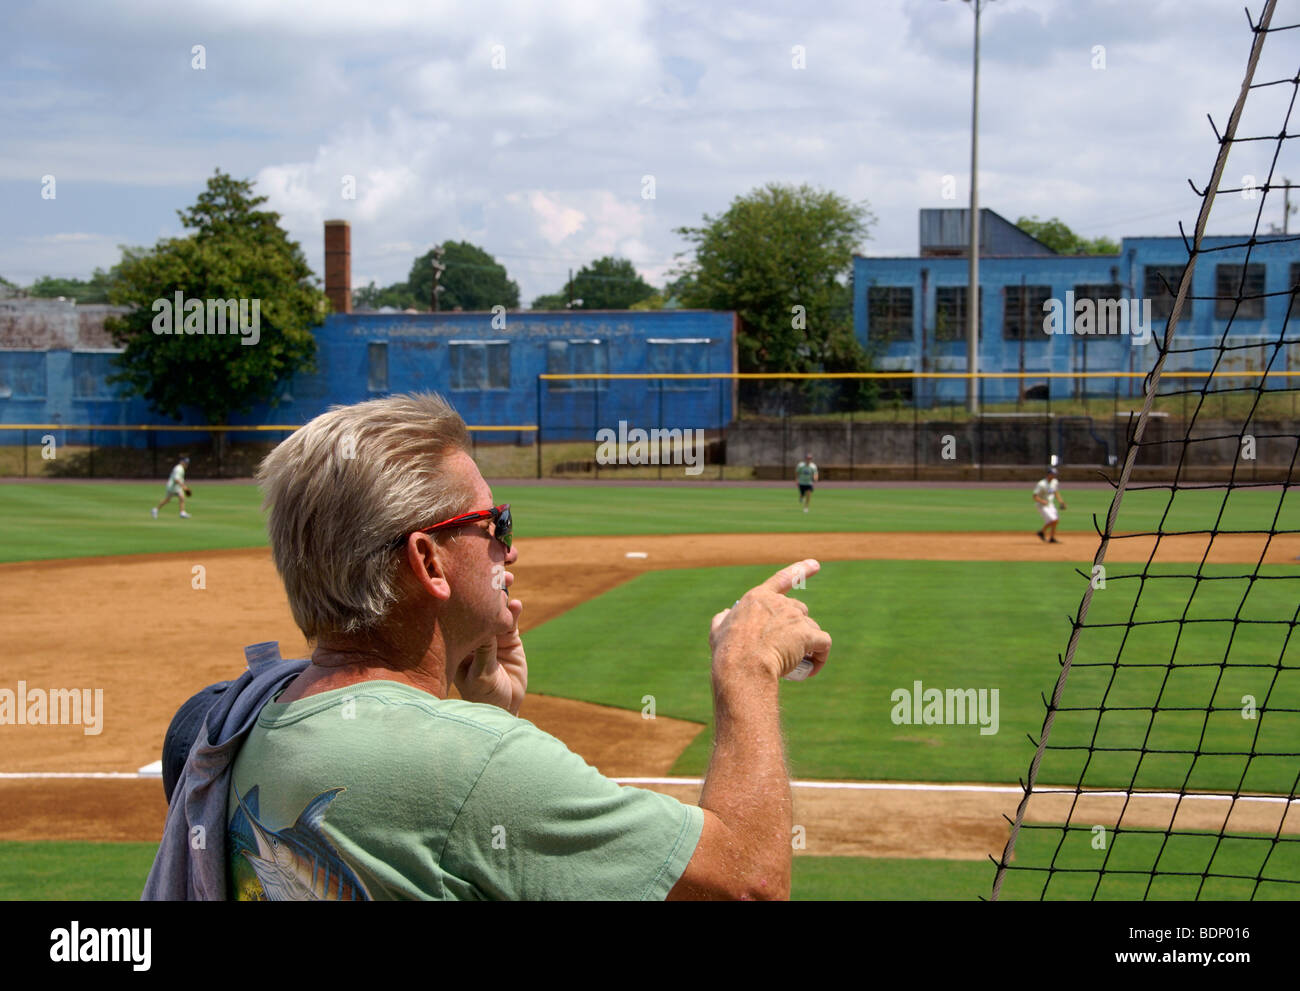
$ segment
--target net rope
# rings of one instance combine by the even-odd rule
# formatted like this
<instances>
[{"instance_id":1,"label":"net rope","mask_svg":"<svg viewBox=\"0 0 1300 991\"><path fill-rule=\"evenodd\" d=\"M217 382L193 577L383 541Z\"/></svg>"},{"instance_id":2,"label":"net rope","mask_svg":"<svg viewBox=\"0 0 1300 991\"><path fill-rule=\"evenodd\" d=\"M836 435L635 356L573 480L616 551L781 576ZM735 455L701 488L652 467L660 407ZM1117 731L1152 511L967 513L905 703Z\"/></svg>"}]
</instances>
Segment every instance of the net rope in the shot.
<instances>
[{"instance_id":1,"label":"net rope","mask_svg":"<svg viewBox=\"0 0 1300 991\"><path fill-rule=\"evenodd\" d=\"M1267 37L1299 26L1271 27L1276 0L1267 0L1257 23L1246 14L1254 37L1242 84L1218 147L1210 181L1202 192L1188 180L1201 201L1191 242L1180 224L1187 261L1176 290L1163 337L1156 337L1157 359L1145 380L1142 410L1130 420L1129 441L1104 527L1084 592L1038 738L1019 804L994 879L992 898L997 901L1009 876L1017 875L1018 897L1233 898L1300 896L1300 835L1296 835L1300 773L1300 708L1286 704L1300 698L1300 661L1286 655L1300 617L1300 605L1283 609L1276 602L1300 602L1300 574L1261 572L1273 539L1300 531L1281 524L1300 446L1295 425L1268 433L1251 426L1265 392L1295 391L1286 377L1267 378L1276 365L1289 364L1287 328L1299 308L1294 265L1288 290L1271 293L1248 291L1249 265L1258 245L1298 240L1288 236L1260 238L1260 225L1284 148L1300 134L1288 132L1300 85L1300 69L1288 77L1254 82ZM1211 372L1218 372L1233 352L1272 350L1251 389L1208 374L1200 386L1167 394L1197 398L1180 440L1143 441L1168 360L1190 366L1194 355L1210 353ZM1202 243L1217 193L1250 193L1250 187L1226 188L1221 184L1233 148L1249 142L1274 142L1250 238L1209 246ZM1193 484L1182 479L1189 447L1227 440L1237 445L1226 484ZM1237 134L1250 96L1267 87L1291 87L1280 132L1241 137ZM1245 251L1233 292L1207 296L1192 295L1193 279L1200 255ZM1215 392L1254 395L1239 430L1193 435L1208 394ZM1229 339L1233 328L1273 296L1289 296L1291 303L1276 339L1266 344ZM1250 573L1219 573L1207 567L1216 536L1252 535L1262 547ZM1116 531L1125 492L1168 489L1168 499L1155 529ZM1241 489L1279 492L1268 530L1231 527L1229 496ZM1226 326L1213 344L1177 338L1182 311L1199 298L1228 311ZM1290 446L1290 464L1280 485L1237 477L1251 451L1264 442ZM1171 483L1131 484L1138 460L1170 442L1181 446ZM1107 575L1104 563L1112 540L1148 540L1152 548L1140 573ZM1223 490L1215 518L1177 527L1174 505L1178 492ZM1205 549L1194 572L1155 565L1161 543L1172 537L1205 539ZM1089 611L1105 582L1135 588L1127 618L1089 622ZM1026 821L1032 799L1070 798L1064 822ZM1264 808L1278 812L1275 830L1229 828L1240 812ZM1243 696L1242 705L1220 704L1252 669L1267 681L1261 698ZM1236 582L1246 587L1231 615L1193 615L1230 592ZM1197 668L1215 676L1200 692L1205 704L1186 705L1183 688ZM1045 786L1038 783L1047 755L1050 773L1079 764L1074 785ZM1260 659L1257 641L1272 626L1282 638L1276 660ZM1246 603L1269 588L1291 595L1273 597L1273 615L1259 616ZM1177 615L1159 597L1180 581L1191 588ZM1200 719L1194 746L1170 744L1175 725L1187 733L1187 719ZM1225 813L1215 833L1190 814L1209 805ZM1103 649L1108 635L1119 638L1113 659L1078 660L1081 643L1088 658ZM1219 629L1227 629L1222 659L1204 659L1207 645ZM1173 632L1166 660L1149 648L1164 630ZM1100 783L1131 764L1124 789ZM1101 814L1102 793L1122 803ZM1059 716L1070 728L1052 739Z\"/></svg>"}]
</instances>

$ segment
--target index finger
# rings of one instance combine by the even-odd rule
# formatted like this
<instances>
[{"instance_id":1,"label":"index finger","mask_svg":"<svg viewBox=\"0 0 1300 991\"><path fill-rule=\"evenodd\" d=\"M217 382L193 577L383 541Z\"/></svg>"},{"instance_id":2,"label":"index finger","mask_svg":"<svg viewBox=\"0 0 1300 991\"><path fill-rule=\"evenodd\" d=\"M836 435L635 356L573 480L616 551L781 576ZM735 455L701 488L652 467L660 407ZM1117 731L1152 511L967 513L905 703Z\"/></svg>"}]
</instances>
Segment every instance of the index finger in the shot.
<instances>
[{"instance_id":1,"label":"index finger","mask_svg":"<svg viewBox=\"0 0 1300 991\"><path fill-rule=\"evenodd\" d=\"M804 579L817 573L820 569L820 563L814 559L805 559L780 570L764 582L759 587L769 591L784 595L796 587L803 587Z\"/></svg>"}]
</instances>

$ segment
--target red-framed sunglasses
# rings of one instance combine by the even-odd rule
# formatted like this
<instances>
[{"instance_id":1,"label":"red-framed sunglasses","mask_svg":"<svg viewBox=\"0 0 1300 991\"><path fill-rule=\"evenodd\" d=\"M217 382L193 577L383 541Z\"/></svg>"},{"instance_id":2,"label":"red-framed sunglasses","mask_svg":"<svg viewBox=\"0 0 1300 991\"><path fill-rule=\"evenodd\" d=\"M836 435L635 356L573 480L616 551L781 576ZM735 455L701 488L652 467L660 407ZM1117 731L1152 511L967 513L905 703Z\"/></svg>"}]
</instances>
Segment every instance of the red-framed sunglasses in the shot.
<instances>
[{"instance_id":1,"label":"red-framed sunglasses","mask_svg":"<svg viewBox=\"0 0 1300 991\"><path fill-rule=\"evenodd\" d=\"M431 526L419 529L412 532L432 533L474 523L486 519L492 522L493 536L509 551L512 541L512 521L510 511L510 505L506 503L489 509L468 512ZM408 539L404 536L395 541L398 545Z\"/></svg>"}]
</instances>

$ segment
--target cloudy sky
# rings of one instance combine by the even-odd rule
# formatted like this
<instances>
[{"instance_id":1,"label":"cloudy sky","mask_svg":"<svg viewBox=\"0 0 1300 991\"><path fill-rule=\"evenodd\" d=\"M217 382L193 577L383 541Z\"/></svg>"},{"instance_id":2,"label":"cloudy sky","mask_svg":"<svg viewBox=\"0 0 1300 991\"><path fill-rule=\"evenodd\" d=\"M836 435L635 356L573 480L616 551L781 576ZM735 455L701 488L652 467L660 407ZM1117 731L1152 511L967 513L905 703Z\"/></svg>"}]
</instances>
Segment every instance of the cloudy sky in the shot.
<instances>
[{"instance_id":1,"label":"cloudy sky","mask_svg":"<svg viewBox=\"0 0 1300 991\"><path fill-rule=\"evenodd\" d=\"M143 245L182 233L175 211L192 203L215 168L255 180L319 274L323 272L322 220L343 217L353 224L353 285L404 280L414 257L447 238L477 242L504 263L528 300L561 287L569 270L607 253L627 257L653 284L661 284L686 244L673 230L726 210L732 199L768 182L807 183L867 204L876 219L864 255L915 255L919 207L964 206L969 195L972 12L958 0L855 0L811 3L554 0L523 2L398 0L101 0L65 4L7 0L0 52L0 275L24 285L43 274L84 277L119 260L118 244ZM1198 202L1185 180L1205 185L1217 146L1205 114L1223 128L1239 87L1251 40L1241 3L1206 0L988 0L982 17L980 203L1008 217L1056 215L1086 236L1172 235L1180 218L1191 228ZM1291 77L1300 63L1300 30L1272 35L1256 80ZM1292 90L1281 86L1261 90L1242 132L1277 134ZM1273 147L1260 142L1236 149L1223 185L1268 176ZM1260 204L1235 195L1216 206L1211 233L1250 231ZM1300 22L1300 0L1280 0L1274 25ZM1289 149L1275 172L1300 181L1300 164ZM1280 198L1269 196L1261 231L1282 220ZM42 198L43 176L55 176L55 199ZM348 176L355 177L355 199L343 196Z\"/></svg>"}]
</instances>

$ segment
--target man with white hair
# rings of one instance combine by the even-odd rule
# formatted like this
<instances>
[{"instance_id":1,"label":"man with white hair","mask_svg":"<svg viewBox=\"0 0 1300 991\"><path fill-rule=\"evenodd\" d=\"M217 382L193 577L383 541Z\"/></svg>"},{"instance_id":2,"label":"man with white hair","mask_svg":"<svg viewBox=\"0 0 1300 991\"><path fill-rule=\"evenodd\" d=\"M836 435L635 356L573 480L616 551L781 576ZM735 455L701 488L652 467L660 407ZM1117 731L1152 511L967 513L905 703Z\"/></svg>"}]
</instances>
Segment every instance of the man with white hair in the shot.
<instances>
[{"instance_id":1,"label":"man with white hair","mask_svg":"<svg viewBox=\"0 0 1300 991\"><path fill-rule=\"evenodd\" d=\"M778 681L810 656L816 674L827 658L831 639L786 592L820 566L813 559L785 568L713 618L710 639L716 718L714 754L698 807L606 779L553 737L518 717L529 673L517 623L524 604L509 596L517 554L509 505L497 505L470 456L464 423L439 396L397 396L330 410L289 437L260 467L273 554L297 624L316 646L310 662L252 679L266 697L241 707L239 682L227 690L182 771L146 897L232 897L244 899L621 899L789 897L791 802L778 709ZM213 817L229 843L215 847L229 872L227 889L205 858L188 850L184 837Z\"/></svg>"}]
</instances>

